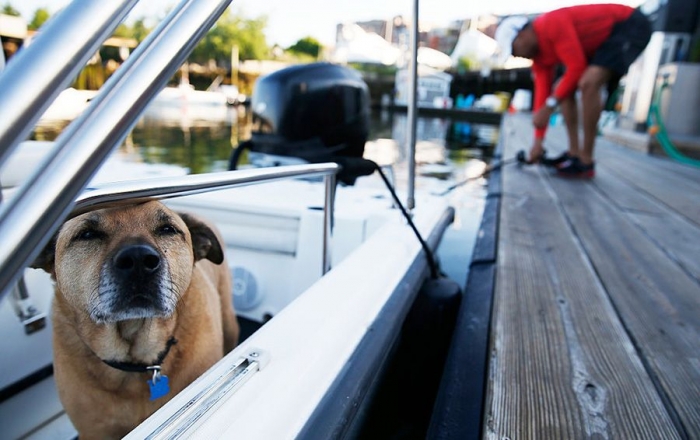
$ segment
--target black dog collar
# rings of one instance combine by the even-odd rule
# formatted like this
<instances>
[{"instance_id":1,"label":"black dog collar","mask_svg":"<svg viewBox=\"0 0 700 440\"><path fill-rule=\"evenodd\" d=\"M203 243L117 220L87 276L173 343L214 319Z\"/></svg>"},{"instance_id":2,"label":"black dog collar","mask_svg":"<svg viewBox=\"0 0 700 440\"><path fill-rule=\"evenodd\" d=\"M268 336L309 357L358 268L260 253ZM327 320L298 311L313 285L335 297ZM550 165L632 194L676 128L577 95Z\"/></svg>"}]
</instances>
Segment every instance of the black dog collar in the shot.
<instances>
[{"instance_id":1,"label":"black dog collar","mask_svg":"<svg viewBox=\"0 0 700 440\"><path fill-rule=\"evenodd\" d=\"M168 377L161 372L161 366L171 347L178 342L173 336L167 341L165 349L158 355L157 360L150 365L142 363L136 363L111 360L101 360L107 365L116 369L127 372L152 372L152 378L147 381L150 392L150 400L152 401L164 396L170 392L169 381Z\"/></svg>"},{"instance_id":2,"label":"black dog collar","mask_svg":"<svg viewBox=\"0 0 700 440\"><path fill-rule=\"evenodd\" d=\"M158 355L157 360L150 364L129 362L113 360L106 360L102 359L103 362L109 366L116 369L127 372L150 372L156 370L160 371L160 367L168 354L172 346L176 344L177 340L173 337L170 337L166 344L165 349Z\"/></svg>"}]
</instances>

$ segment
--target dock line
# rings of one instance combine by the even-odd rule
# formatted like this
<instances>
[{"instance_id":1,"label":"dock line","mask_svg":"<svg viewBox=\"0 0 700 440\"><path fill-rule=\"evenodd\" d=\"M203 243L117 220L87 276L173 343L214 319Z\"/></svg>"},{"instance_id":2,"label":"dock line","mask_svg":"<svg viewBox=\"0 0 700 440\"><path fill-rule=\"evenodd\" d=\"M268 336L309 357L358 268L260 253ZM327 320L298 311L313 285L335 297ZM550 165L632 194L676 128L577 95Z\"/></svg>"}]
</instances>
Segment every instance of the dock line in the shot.
<instances>
[{"instance_id":1,"label":"dock line","mask_svg":"<svg viewBox=\"0 0 700 440\"><path fill-rule=\"evenodd\" d=\"M525 152L521 151L515 157L499 161L496 161L489 165L479 174L465 179L450 186L442 192L436 193L434 192L431 194L439 196L444 196L448 194L455 189L471 181L482 178L492 171L498 169L502 168L503 166L515 163L522 164L526 163L524 153ZM523 153L521 158L521 153Z\"/></svg>"}]
</instances>

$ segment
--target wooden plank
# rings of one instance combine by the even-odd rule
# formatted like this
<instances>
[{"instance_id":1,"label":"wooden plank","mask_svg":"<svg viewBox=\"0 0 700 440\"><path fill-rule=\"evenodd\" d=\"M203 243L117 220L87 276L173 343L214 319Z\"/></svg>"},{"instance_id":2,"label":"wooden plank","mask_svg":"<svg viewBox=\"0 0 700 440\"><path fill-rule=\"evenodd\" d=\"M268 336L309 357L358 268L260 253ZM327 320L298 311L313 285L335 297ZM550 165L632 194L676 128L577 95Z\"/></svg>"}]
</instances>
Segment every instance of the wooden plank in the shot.
<instances>
[{"instance_id":1,"label":"wooden plank","mask_svg":"<svg viewBox=\"0 0 700 440\"><path fill-rule=\"evenodd\" d=\"M597 146L602 146L606 154L614 154L619 156L628 158L635 163L646 164L651 171L660 173L662 176L672 174L692 181L696 183L700 183L700 173L698 168L675 161L668 157L663 155L653 155L634 150L628 148L617 144L610 140L600 136L597 140Z\"/></svg>"},{"instance_id":2,"label":"wooden plank","mask_svg":"<svg viewBox=\"0 0 700 440\"><path fill-rule=\"evenodd\" d=\"M484 431L486 438L578 438L598 436L602 438L680 438L672 420L616 314L614 308L546 186L542 183L545 175L539 167L506 168L502 206L496 287ZM520 148L530 140L515 132L507 134L511 143L503 157L515 154L510 148Z\"/></svg>"},{"instance_id":3,"label":"wooden plank","mask_svg":"<svg viewBox=\"0 0 700 440\"><path fill-rule=\"evenodd\" d=\"M617 175L650 196L665 204L694 223L700 226L700 206L698 195L700 191L700 169L674 162L664 157L653 156L619 146L604 138L599 137L596 141L596 172L605 167L610 168ZM566 150L569 141L562 126L558 126L548 129L546 144L553 155ZM528 125L528 118L520 116L517 122L518 128L522 130L524 137L531 136L532 130Z\"/></svg>"},{"instance_id":4,"label":"wooden plank","mask_svg":"<svg viewBox=\"0 0 700 440\"><path fill-rule=\"evenodd\" d=\"M691 188L698 189L700 184L700 170L696 167L679 163L663 155L652 155L617 144L614 141L599 135L596 140L596 147L595 154L597 159L603 159L610 157L622 159L627 168L642 167L645 172L663 178L681 179L682 181L675 180L681 187L692 183ZM548 130L545 143L554 155L565 151L568 147L568 138L563 126L555 126ZM530 122L526 116L520 114L519 127L525 127ZM529 136L532 136L532 128L529 127Z\"/></svg>"},{"instance_id":5,"label":"wooden plank","mask_svg":"<svg viewBox=\"0 0 700 440\"><path fill-rule=\"evenodd\" d=\"M630 219L596 189L595 185L552 178L550 182L572 225L573 231L579 238L584 248L633 341L668 400L690 438L700 438L700 372L696 355L700 352L700 285L661 248L657 244L669 240L668 231L662 231L652 239L635 225Z\"/></svg>"},{"instance_id":6,"label":"wooden plank","mask_svg":"<svg viewBox=\"0 0 700 440\"><path fill-rule=\"evenodd\" d=\"M700 227L681 216L677 215L666 207L645 193L639 191L626 181L614 175L606 168L601 168L597 174L594 184L601 192L608 199L653 242L661 249L685 271L700 283L700 261L696 244L700 243Z\"/></svg>"},{"instance_id":7,"label":"wooden plank","mask_svg":"<svg viewBox=\"0 0 700 440\"><path fill-rule=\"evenodd\" d=\"M644 231L648 236L689 274L700 281L700 261L697 257L696 243L700 243L698 228L700 224L700 204L697 199L700 192L700 169L678 163L664 157L651 156L616 145L609 140L598 137L597 155L599 159L594 183L627 214L628 218ZM566 148L566 135L562 127L555 127L547 132L551 145ZM517 123L518 129L528 134L530 130L528 117L520 117ZM564 150L558 150L551 154L555 154Z\"/></svg>"},{"instance_id":8,"label":"wooden plank","mask_svg":"<svg viewBox=\"0 0 700 440\"><path fill-rule=\"evenodd\" d=\"M696 224L700 225L700 204L698 194L700 194L700 185L696 185L693 181L684 178L671 172L666 172L665 176L653 172L653 168L645 166L637 166L622 158L609 156L601 159L600 166L610 168L614 173L642 191L659 201Z\"/></svg>"}]
</instances>

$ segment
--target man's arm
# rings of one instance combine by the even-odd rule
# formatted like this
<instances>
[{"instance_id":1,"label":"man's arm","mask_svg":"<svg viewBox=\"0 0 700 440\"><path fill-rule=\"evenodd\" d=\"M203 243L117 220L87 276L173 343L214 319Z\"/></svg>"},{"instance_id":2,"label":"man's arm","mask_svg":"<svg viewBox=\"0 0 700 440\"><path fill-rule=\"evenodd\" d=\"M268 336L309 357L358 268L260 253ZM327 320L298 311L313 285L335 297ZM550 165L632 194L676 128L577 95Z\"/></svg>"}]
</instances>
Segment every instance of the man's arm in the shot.
<instances>
[{"instance_id":1,"label":"man's arm","mask_svg":"<svg viewBox=\"0 0 700 440\"><path fill-rule=\"evenodd\" d=\"M544 68L538 66L537 63L533 64L533 72L535 76L535 112L533 116L533 124L535 128L535 140L544 138L549 119L554 111L554 107L549 107L544 105L548 97L552 96L558 102L571 95L575 92L579 81L587 65L586 57L572 21L563 11L556 11L542 17L543 21L539 25L551 39L554 52L565 68L565 73L552 92L552 86L554 73L552 68L548 68L546 72ZM541 82L538 78L542 78Z\"/></svg>"},{"instance_id":2,"label":"man's arm","mask_svg":"<svg viewBox=\"0 0 700 440\"><path fill-rule=\"evenodd\" d=\"M548 117L544 124L540 123L537 116L541 111L543 113L547 110L545 104L546 99L550 96L554 77L554 71L552 67L544 67L535 63L533 63L532 69L534 77L534 104L533 109L535 112L533 118L533 125L535 125L535 139L543 139L546 132Z\"/></svg>"},{"instance_id":3,"label":"man's arm","mask_svg":"<svg viewBox=\"0 0 700 440\"><path fill-rule=\"evenodd\" d=\"M584 51L579 38L571 21L566 19L560 19L555 24L552 20L551 24L557 27L557 38L554 46L554 50L557 56L565 67L565 72L561 80L554 91L553 96L559 101L573 94L577 90L578 83L588 64Z\"/></svg>"}]
</instances>

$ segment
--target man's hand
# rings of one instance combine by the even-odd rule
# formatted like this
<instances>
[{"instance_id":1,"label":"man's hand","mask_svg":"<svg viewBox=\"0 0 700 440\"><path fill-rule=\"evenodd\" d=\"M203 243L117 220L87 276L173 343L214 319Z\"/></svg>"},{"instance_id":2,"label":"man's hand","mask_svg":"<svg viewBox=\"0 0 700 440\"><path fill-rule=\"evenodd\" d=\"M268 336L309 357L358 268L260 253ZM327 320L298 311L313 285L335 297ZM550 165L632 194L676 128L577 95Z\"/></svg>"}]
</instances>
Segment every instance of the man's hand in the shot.
<instances>
[{"instance_id":1,"label":"man's hand","mask_svg":"<svg viewBox=\"0 0 700 440\"><path fill-rule=\"evenodd\" d=\"M546 106L542 106L533 116L533 124L535 128L541 129L546 127L552 114L554 110Z\"/></svg>"}]
</instances>

